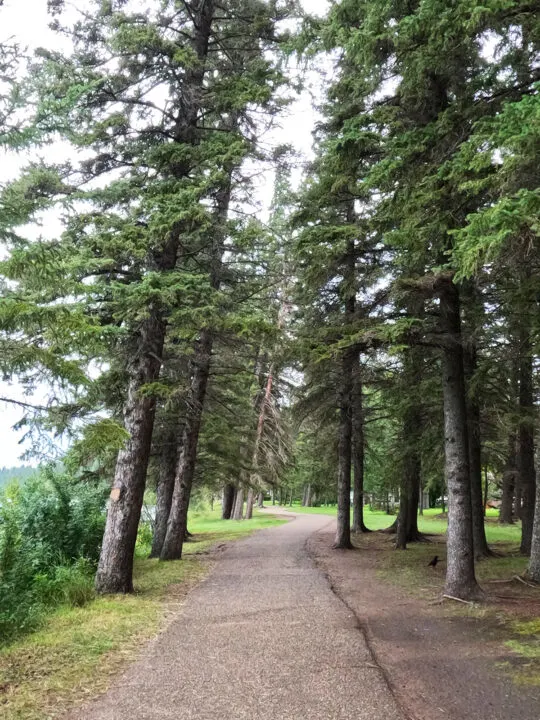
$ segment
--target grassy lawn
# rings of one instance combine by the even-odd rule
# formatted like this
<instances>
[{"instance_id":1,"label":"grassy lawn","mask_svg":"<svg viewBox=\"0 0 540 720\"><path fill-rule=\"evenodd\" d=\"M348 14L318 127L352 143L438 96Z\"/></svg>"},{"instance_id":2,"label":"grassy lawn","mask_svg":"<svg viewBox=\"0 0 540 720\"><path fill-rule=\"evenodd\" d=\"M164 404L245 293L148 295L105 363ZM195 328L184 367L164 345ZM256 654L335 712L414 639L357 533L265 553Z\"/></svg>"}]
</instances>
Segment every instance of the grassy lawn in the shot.
<instances>
[{"instance_id":1,"label":"grassy lawn","mask_svg":"<svg viewBox=\"0 0 540 720\"><path fill-rule=\"evenodd\" d=\"M498 510L488 509L486 520L486 534L489 543L520 543L521 528L519 523L502 526L498 524ZM421 532L431 535L444 534L447 528L447 520L441 517L441 508L436 508L425 509L423 515L418 517L418 524ZM395 516L388 515L383 511L371 511L367 505L364 509L364 519L368 528L372 530L380 530L388 528L395 520ZM312 507L308 508L294 503L293 507L286 507L294 512L312 514L320 514L335 516L337 512L337 506Z\"/></svg>"},{"instance_id":2,"label":"grassy lawn","mask_svg":"<svg viewBox=\"0 0 540 720\"><path fill-rule=\"evenodd\" d=\"M60 607L46 619L41 629L0 650L0 716L5 720L42 720L61 716L68 708L102 692L112 683L114 675L136 655L142 644L155 635L170 612L178 608L189 590L209 572L211 564L202 553L218 542L234 540L266 527L282 524L284 520L256 514L252 521L222 521L217 510L212 513L195 513L190 516L189 526L195 540L186 544L184 550L185 558L181 561L166 563L147 559L148 547L139 545L135 565L135 595L97 598L82 608Z\"/></svg>"}]
</instances>

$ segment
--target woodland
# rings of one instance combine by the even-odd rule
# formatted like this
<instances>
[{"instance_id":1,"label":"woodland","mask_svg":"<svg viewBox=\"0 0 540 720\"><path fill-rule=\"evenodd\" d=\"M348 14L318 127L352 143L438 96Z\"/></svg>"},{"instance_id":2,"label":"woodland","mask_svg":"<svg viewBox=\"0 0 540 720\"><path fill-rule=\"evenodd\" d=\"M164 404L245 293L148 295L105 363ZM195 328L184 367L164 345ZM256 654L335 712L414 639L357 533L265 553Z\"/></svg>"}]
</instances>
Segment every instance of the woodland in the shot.
<instances>
[{"instance_id":1,"label":"woodland","mask_svg":"<svg viewBox=\"0 0 540 720\"><path fill-rule=\"evenodd\" d=\"M43 468L23 483L5 485L0 495L0 635L7 640L35 627L41 606L57 602L67 586L81 605L88 595L132 594L134 557L142 533L149 533L149 555L164 562L182 559L189 536L188 511L205 503L219 505L224 522L247 522L262 504L337 505L336 549L352 549L352 538L371 531L364 516L366 506L385 508L397 554L426 539L418 526L419 507L436 506L448 519L444 594L465 601L482 601L475 565L493 557L484 532L487 500L500 507L498 522L517 527L528 584L540 583L540 489L536 483L540 330L540 14L532 0L334 0L323 17L292 0L91 0L71 4L49 0L48 11L58 45L31 52L3 33L0 1L0 145L3 154L23 158L20 173L0 182L0 367L3 379L22 389L21 396L1 399L20 406L30 454ZM310 99L315 120L312 155L304 158L277 128L301 97ZM51 457L51 440L61 439L62 453ZM269 192L260 191L260 175L271 178Z\"/></svg>"}]
</instances>

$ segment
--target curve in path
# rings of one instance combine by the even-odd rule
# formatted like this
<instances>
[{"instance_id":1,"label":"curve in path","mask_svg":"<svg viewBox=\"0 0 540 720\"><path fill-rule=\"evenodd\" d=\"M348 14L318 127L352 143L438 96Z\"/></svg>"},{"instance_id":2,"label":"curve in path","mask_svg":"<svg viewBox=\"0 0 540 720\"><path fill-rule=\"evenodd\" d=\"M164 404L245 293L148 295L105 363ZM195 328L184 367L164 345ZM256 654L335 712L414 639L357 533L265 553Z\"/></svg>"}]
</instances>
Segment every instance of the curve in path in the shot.
<instances>
[{"instance_id":1,"label":"curve in path","mask_svg":"<svg viewBox=\"0 0 540 720\"><path fill-rule=\"evenodd\" d=\"M71 717L78 720L297 720L404 720L378 668L374 663L352 612L334 595L324 574L314 565L305 548L308 537L328 525L328 517L306 515L282 526L261 531L232 545L223 553L211 575L190 594L181 612L107 694Z\"/></svg>"}]
</instances>

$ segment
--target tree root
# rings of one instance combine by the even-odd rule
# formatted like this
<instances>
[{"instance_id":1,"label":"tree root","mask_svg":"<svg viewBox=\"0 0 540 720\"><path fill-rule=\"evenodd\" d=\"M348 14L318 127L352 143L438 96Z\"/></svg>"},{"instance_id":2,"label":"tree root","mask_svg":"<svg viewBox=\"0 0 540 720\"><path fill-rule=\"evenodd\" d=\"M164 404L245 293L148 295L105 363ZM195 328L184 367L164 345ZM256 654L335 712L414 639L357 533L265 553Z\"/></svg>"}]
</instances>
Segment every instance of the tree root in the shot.
<instances>
[{"instance_id":1,"label":"tree root","mask_svg":"<svg viewBox=\"0 0 540 720\"><path fill-rule=\"evenodd\" d=\"M521 577L517 575L516 575L514 576L513 576L512 580L516 580L525 585L534 589L538 589L540 586L537 584L533 584L527 581Z\"/></svg>"},{"instance_id":2,"label":"tree root","mask_svg":"<svg viewBox=\"0 0 540 720\"><path fill-rule=\"evenodd\" d=\"M455 597L447 594L443 594L443 599L448 599L454 601L472 606L475 604L475 601L470 601Z\"/></svg>"}]
</instances>

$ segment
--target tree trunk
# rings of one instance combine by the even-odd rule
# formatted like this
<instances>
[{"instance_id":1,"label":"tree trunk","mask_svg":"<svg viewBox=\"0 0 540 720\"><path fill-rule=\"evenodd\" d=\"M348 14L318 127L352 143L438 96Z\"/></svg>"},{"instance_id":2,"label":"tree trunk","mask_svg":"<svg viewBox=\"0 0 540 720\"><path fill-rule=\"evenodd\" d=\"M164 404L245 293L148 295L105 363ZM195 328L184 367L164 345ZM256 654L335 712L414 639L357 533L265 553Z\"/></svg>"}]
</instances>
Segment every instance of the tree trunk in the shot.
<instances>
[{"instance_id":1,"label":"tree trunk","mask_svg":"<svg viewBox=\"0 0 540 720\"><path fill-rule=\"evenodd\" d=\"M188 408L174 487L171 510L168 521L166 535L160 556L162 560L175 560L181 558L184 540L187 528L187 517L192 486L196 465L198 442L210 369L213 335L210 330L202 330L199 344L195 352L194 365Z\"/></svg>"},{"instance_id":2,"label":"tree trunk","mask_svg":"<svg viewBox=\"0 0 540 720\"><path fill-rule=\"evenodd\" d=\"M369 531L364 522L364 486L365 452L364 414L363 403L363 388L359 355L357 355L353 381L352 408L352 447L354 476L353 499L353 516L352 533L364 533Z\"/></svg>"},{"instance_id":3,"label":"tree trunk","mask_svg":"<svg viewBox=\"0 0 540 720\"><path fill-rule=\"evenodd\" d=\"M402 479L400 491L400 505L396 530L396 549L406 549L407 543L420 541L424 539L418 528L418 513L421 484L421 459L419 449L422 433L422 414L420 404L420 383L422 375L422 359L417 348L411 347L405 352L404 363L404 382L403 393L405 397L405 404L402 421L403 427L403 437L402 441L404 450L403 458ZM414 306L409 309L409 314L413 317L420 315L421 309Z\"/></svg>"},{"instance_id":4,"label":"tree trunk","mask_svg":"<svg viewBox=\"0 0 540 720\"><path fill-rule=\"evenodd\" d=\"M240 486L237 491L235 499L235 502L232 519L239 521L243 519L244 503L244 490L243 486Z\"/></svg>"},{"instance_id":5,"label":"tree trunk","mask_svg":"<svg viewBox=\"0 0 540 720\"><path fill-rule=\"evenodd\" d=\"M502 492L501 505L499 517L500 524L509 524L514 523L514 497L516 482L517 471L516 464L516 436L512 433L509 438L508 454L505 468L503 473L502 486Z\"/></svg>"},{"instance_id":6,"label":"tree trunk","mask_svg":"<svg viewBox=\"0 0 540 720\"><path fill-rule=\"evenodd\" d=\"M416 429L411 436L405 436L409 439L405 441L408 445L405 454L403 472L403 481L400 494L400 506L397 523L396 549L406 549L407 543L420 541L424 539L418 528L418 510L420 491L420 479L421 463L416 442L410 443L416 434ZM406 414L405 426L410 430L415 426L409 424L413 417L418 415L417 409L412 406ZM418 423L417 428L419 428L420 418L417 417Z\"/></svg>"},{"instance_id":7,"label":"tree trunk","mask_svg":"<svg viewBox=\"0 0 540 720\"><path fill-rule=\"evenodd\" d=\"M483 508L483 514L485 518L487 514L487 505L489 497L489 485L488 468L486 465L484 468L484 485Z\"/></svg>"},{"instance_id":8,"label":"tree trunk","mask_svg":"<svg viewBox=\"0 0 540 720\"><path fill-rule=\"evenodd\" d=\"M263 508L264 506L264 495L262 491L260 492L259 492L257 500L257 507L259 508Z\"/></svg>"},{"instance_id":9,"label":"tree trunk","mask_svg":"<svg viewBox=\"0 0 540 720\"><path fill-rule=\"evenodd\" d=\"M250 487L248 491L246 503L246 508L245 519L248 520L252 519L253 515L253 507L255 498L253 489Z\"/></svg>"},{"instance_id":10,"label":"tree trunk","mask_svg":"<svg viewBox=\"0 0 540 720\"><path fill-rule=\"evenodd\" d=\"M103 541L95 583L97 593L128 593L133 591L132 579L134 554L138 527L142 508L155 414L155 398L140 392L144 386L157 380L159 376L165 333L165 325L158 310L154 308L149 318L143 321L136 341L137 350L134 361L128 366L129 381L127 399L124 409L124 426L130 437L125 446L118 454L113 485L111 492Z\"/></svg>"},{"instance_id":11,"label":"tree trunk","mask_svg":"<svg viewBox=\"0 0 540 720\"><path fill-rule=\"evenodd\" d=\"M155 559L160 556L167 529L167 524L171 507L178 457L178 437L181 433L181 428L177 418L167 416L169 424L163 438L163 444L160 454L159 477L156 492L156 511L152 547L150 557Z\"/></svg>"},{"instance_id":12,"label":"tree trunk","mask_svg":"<svg viewBox=\"0 0 540 720\"><path fill-rule=\"evenodd\" d=\"M358 362L358 351L352 346L342 351L339 399L338 475L337 492L337 530L334 545L335 549L352 549L351 536L351 480L353 425L353 404L354 378ZM340 292L344 305L344 321L346 326L351 324L355 320L356 306L356 252L355 241L352 237L347 244L347 251L344 261L344 277ZM347 210L347 221L352 224L355 220L354 204L350 204Z\"/></svg>"},{"instance_id":13,"label":"tree trunk","mask_svg":"<svg viewBox=\"0 0 540 720\"><path fill-rule=\"evenodd\" d=\"M532 532L531 537L531 550L527 574L530 579L536 583L540 583L540 483L537 481L536 490L536 495L535 512Z\"/></svg>"},{"instance_id":14,"label":"tree trunk","mask_svg":"<svg viewBox=\"0 0 540 720\"><path fill-rule=\"evenodd\" d=\"M520 551L527 556L531 553L532 538L535 507L535 493L536 487L534 453L534 427L533 362L531 344L528 328L522 325L520 329L519 403L520 415L520 423L518 431L518 466L522 505L522 535Z\"/></svg>"},{"instance_id":15,"label":"tree trunk","mask_svg":"<svg viewBox=\"0 0 540 720\"><path fill-rule=\"evenodd\" d=\"M445 471L448 493L447 568L445 590L446 594L466 600L477 599L481 594L475 575L469 459L465 381L464 373L459 291L451 280L446 280L440 292L440 304L441 326L444 336L442 359L445 441Z\"/></svg>"},{"instance_id":16,"label":"tree trunk","mask_svg":"<svg viewBox=\"0 0 540 720\"><path fill-rule=\"evenodd\" d=\"M407 484L410 482L409 475L405 467L403 470L403 476L400 491L400 504L397 522L397 527L395 545L396 549L405 550L407 546L408 526L410 495L410 489Z\"/></svg>"},{"instance_id":17,"label":"tree trunk","mask_svg":"<svg viewBox=\"0 0 540 720\"><path fill-rule=\"evenodd\" d=\"M423 515L424 503L424 496L422 487L421 468L421 459L417 447L416 452L414 471L411 469L414 474L412 484L411 502L409 506L408 533L408 542L415 542L424 540L424 536L420 532L418 528L418 514ZM421 417L419 413L419 424L421 424Z\"/></svg>"},{"instance_id":18,"label":"tree trunk","mask_svg":"<svg viewBox=\"0 0 540 720\"><path fill-rule=\"evenodd\" d=\"M312 505L312 489L311 484L308 484L306 488L306 492L305 505L307 507L311 507Z\"/></svg>"},{"instance_id":19,"label":"tree trunk","mask_svg":"<svg viewBox=\"0 0 540 720\"><path fill-rule=\"evenodd\" d=\"M222 519L227 520L231 519L231 516L233 511L236 488L232 483L229 483L224 486L223 490L222 509Z\"/></svg>"},{"instance_id":20,"label":"tree trunk","mask_svg":"<svg viewBox=\"0 0 540 720\"><path fill-rule=\"evenodd\" d=\"M351 531L350 522L352 443L352 380L356 353L355 348L344 351L342 362L342 373L340 395L339 444L338 484L337 495L338 504L337 513L337 530L334 545L335 549L352 549L352 544L350 535Z\"/></svg>"},{"instance_id":21,"label":"tree trunk","mask_svg":"<svg viewBox=\"0 0 540 720\"><path fill-rule=\"evenodd\" d=\"M467 419L469 455L469 468L470 476L474 550L476 559L488 557L492 555L487 543L485 528L482 484L482 453L480 431L480 410L478 399L472 389L474 376L477 368L477 355L476 348L473 342L469 342L468 346L464 354L464 361L466 380L468 385L467 402Z\"/></svg>"}]
</instances>

